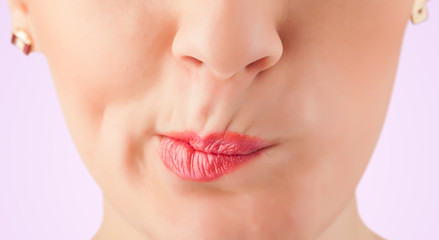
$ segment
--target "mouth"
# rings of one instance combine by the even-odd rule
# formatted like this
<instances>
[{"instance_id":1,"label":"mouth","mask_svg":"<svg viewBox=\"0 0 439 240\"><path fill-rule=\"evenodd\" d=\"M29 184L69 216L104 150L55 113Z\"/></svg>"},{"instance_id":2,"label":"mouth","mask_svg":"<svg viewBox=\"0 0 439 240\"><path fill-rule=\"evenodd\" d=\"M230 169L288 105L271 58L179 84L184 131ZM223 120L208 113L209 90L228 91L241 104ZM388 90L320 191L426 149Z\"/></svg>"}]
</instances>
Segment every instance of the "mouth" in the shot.
<instances>
[{"instance_id":1,"label":"mouth","mask_svg":"<svg viewBox=\"0 0 439 240\"><path fill-rule=\"evenodd\" d=\"M269 147L264 139L258 137L254 137L234 132L227 132L213 133L203 138L192 132L176 132L161 136L159 151L160 158L166 167L172 172L182 179L200 182L205 182L212 181L226 174L238 169L238 167L256 158L264 150Z\"/></svg>"}]
</instances>

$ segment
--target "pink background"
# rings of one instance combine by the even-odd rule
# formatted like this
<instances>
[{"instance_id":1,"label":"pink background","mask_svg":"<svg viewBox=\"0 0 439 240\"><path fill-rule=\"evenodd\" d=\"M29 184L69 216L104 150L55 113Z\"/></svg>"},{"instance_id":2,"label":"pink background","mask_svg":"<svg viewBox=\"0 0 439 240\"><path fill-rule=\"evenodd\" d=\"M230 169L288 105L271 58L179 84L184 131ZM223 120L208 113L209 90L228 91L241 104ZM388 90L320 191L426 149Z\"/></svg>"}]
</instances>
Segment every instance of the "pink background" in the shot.
<instances>
[{"instance_id":1,"label":"pink background","mask_svg":"<svg viewBox=\"0 0 439 240\"><path fill-rule=\"evenodd\" d=\"M65 124L46 61L42 54L32 54L27 58L10 44L10 21L5 0L0 2L0 239L65 239L90 239L99 226L102 215L101 191L87 171L76 151ZM404 41L393 95L383 131L371 161L357 190L360 213L367 225L387 239L439 239L439 1L430 1L428 5L430 16L428 22L415 26L409 24Z\"/></svg>"}]
</instances>

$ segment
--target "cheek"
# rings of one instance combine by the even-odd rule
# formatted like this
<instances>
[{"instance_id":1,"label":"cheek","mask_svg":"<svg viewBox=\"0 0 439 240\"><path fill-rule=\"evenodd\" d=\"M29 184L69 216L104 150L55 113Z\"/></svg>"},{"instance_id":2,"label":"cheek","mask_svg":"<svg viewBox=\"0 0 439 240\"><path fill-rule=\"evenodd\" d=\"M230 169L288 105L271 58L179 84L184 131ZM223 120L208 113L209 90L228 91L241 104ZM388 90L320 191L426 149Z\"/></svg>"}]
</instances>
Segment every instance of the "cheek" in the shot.
<instances>
[{"instance_id":1,"label":"cheek","mask_svg":"<svg viewBox=\"0 0 439 240\"><path fill-rule=\"evenodd\" d=\"M41 45L41 49L47 58L67 123L76 142L80 142L86 144L95 140L100 125L106 108L114 104L125 102L147 92L160 79L159 75L161 71L164 50L168 44L165 40L169 40L168 34L173 28L167 20L158 18L164 12L156 11L160 8L140 3L143 1L120 2L110 1L60 1L48 0L47 4L31 4L35 26ZM50 4L50 8L41 6ZM157 10L152 13L151 9Z\"/></svg>"},{"instance_id":2,"label":"cheek","mask_svg":"<svg viewBox=\"0 0 439 240\"><path fill-rule=\"evenodd\" d=\"M397 11L389 11L395 8L391 1L380 4L367 1L354 1L340 6L338 10L325 11L324 8L310 7L312 15L318 16L320 20L316 26L316 21L305 22L307 25L299 30L297 46L298 53L304 55L305 66L300 63L307 71L300 71L304 80L302 89L296 90L304 93L301 99L309 116L306 123L307 129L304 138L309 149L305 151L320 158L330 154L335 158L345 159L347 167L350 163L347 161L367 161L371 154L384 121L391 94L397 66L402 37L407 23L410 6L405 0Z\"/></svg>"},{"instance_id":3,"label":"cheek","mask_svg":"<svg viewBox=\"0 0 439 240\"><path fill-rule=\"evenodd\" d=\"M335 216L336 212L352 195L372 155L383 125L392 91L404 29L407 23L410 6L406 0L402 6L404 11L388 11L393 8L390 2L384 5L382 10L376 10L377 3L352 9L351 14L336 16L334 11L313 12L313 9L325 9L315 6L306 13L318 15L322 20L317 22L303 16L302 23L304 27L294 29L296 38L287 44L290 69L288 75L291 79L281 96L286 96L283 100L285 104L284 115L278 115L278 119L290 119L280 129L290 129L291 135L297 136L290 144L283 157L289 164L288 169L294 169L295 179L308 195L302 199L313 199L309 201L303 201L304 209L310 209L317 215L316 219L323 219L329 216ZM358 16L364 15L361 9L370 14L359 20Z\"/></svg>"}]
</instances>

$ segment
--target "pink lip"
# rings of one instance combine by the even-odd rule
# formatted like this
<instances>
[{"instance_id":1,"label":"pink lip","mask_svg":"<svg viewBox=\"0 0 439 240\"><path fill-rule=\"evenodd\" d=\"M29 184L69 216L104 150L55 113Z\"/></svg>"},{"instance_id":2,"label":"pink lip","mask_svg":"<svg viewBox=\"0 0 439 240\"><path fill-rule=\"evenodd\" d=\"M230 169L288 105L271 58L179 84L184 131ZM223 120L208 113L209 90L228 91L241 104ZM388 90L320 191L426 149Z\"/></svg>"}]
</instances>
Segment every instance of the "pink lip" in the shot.
<instances>
[{"instance_id":1,"label":"pink lip","mask_svg":"<svg viewBox=\"0 0 439 240\"><path fill-rule=\"evenodd\" d=\"M234 132L227 132L213 133L207 136L203 139L194 132L178 132L168 134L162 137L159 152L161 158L166 167L175 174L183 179L201 182L211 181L224 175L236 169L249 160L253 159L267 146L265 140L257 137L252 137Z\"/></svg>"}]
</instances>

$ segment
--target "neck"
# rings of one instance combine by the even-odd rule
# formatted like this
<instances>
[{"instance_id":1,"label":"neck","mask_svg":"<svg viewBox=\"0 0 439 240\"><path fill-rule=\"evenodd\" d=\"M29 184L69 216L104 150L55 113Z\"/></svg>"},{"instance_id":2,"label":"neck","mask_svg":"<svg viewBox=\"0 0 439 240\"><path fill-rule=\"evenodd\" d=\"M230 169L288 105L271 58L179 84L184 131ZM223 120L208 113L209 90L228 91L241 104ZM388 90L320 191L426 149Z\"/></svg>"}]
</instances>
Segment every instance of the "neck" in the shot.
<instances>
[{"instance_id":1,"label":"neck","mask_svg":"<svg viewBox=\"0 0 439 240\"><path fill-rule=\"evenodd\" d=\"M368 228L361 219L358 212L356 197L354 196L332 224L319 236L317 240L349 240L353 239L360 240L381 240L384 239L377 235ZM118 239L143 240L150 240L143 236L124 219L112 206L104 197L103 207L104 205L104 212L102 224L92 240L99 240L103 239L107 240Z\"/></svg>"}]
</instances>

